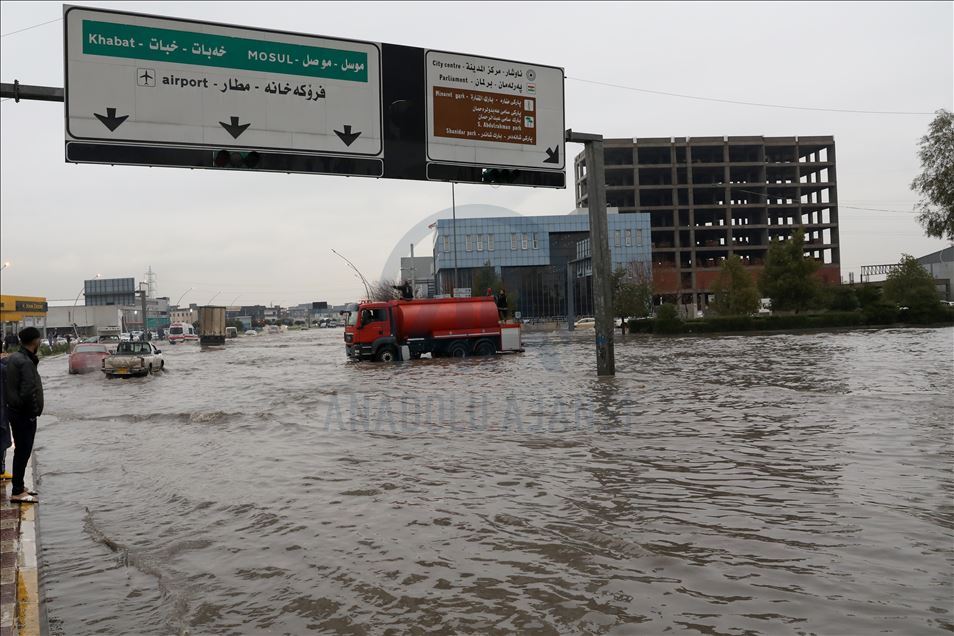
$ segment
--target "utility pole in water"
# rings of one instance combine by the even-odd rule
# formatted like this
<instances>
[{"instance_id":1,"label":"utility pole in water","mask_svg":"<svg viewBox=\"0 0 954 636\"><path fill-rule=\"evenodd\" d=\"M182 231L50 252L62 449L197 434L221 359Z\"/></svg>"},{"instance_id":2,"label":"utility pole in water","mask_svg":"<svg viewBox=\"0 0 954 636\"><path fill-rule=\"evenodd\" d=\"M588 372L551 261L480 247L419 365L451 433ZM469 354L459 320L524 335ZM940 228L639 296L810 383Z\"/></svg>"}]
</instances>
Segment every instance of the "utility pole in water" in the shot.
<instances>
[{"instance_id":1,"label":"utility pole in water","mask_svg":"<svg viewBox=\"0 0 954 636\"><path fill-rule=\"evenodd\" d=\"M602 135L582 133L576 133L571 130L566 130L566 141L584 144L587 185L590 244L592 266L597 362L597 375L602 376L615 376L614 327L612 301L612 285L606 204L603 140Z\"/></svg>"}]
</instances>

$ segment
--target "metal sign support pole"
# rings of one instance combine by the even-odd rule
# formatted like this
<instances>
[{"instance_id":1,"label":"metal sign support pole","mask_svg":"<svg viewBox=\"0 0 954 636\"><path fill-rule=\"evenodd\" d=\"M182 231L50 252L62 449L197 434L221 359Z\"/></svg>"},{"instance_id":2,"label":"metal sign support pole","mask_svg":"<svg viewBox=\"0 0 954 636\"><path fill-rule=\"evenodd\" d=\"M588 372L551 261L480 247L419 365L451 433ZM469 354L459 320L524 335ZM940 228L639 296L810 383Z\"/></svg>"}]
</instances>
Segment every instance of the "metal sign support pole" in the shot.
<instances>
[{"instance_id":1,"label":"metal sign support pole","mask_svg":"<svg viewBox=\"0 0 954 636\"><path fill-rule=\"evenodd\" d=\"M612 301L612 285L606 202L603 141L603 135L580 133L566 130L566 142L584 143L587 178L589 226L592 265L596 347L598 376L615 376L614 327Z\"/></svg>"},{"instance_id":2,"label":"metal sign support pole","mask_svg":"<svg viewBox=\"0 0 954 636\"><path fill-rule=\"evenodd\" d=\"M455 183L452 181L452 218L453 232L454 254L454 284L451 291L451 297L455 296L455 292L454 290L460 286L458 271L458 241L456 223L456 208Z\"/></svg>"}]
</instances>

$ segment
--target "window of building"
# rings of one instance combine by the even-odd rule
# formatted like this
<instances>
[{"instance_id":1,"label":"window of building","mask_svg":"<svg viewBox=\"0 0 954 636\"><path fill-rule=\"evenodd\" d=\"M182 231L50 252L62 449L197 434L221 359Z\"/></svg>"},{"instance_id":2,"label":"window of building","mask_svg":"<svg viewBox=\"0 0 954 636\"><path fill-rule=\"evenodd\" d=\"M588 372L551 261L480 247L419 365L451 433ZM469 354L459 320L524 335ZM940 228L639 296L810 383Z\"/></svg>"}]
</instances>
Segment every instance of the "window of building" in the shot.
<instances>
[{"instance_id":1,"label":"window of building","mask_svg":"<svg viewBox=\"0 0 954 636\"><path fill-rule=\"evenodd\" d=\"M494 251L494 235L492 234L488 234L486 243L487 245L487 250L490 251Z\"/></svg>"},{"instance_id":2,"label":"window of building","mask_svg":"<svg viewBox=\"0 0 954 636\"><path fill-rule=\"evenodd\" d=\"M513 250L517 250L518 248L518 234L514 233L511 236L511 249Z\"/></svg>"},{"instance_id":3,"label":"window of building","mask_svg":"<svg viewBox=\"0 0 954 636\"><path fill-rule=\"evenodd\" d=\"M632 246L632 230L630 229L626 229L625 232L625 246Z\"/></svg>"},{"instance_id":4,"label":"window of building","mask_svg":"<svg viewBox=\"0 0 954 636\"><path fill-rule=\"evenodd\" d=\"M465 237L465 252L469 252L473 251L473 235L467 234Z\"/></svg>"},{"instance_id":5,"label":"window of building","mask_svg":"<svg viewBox=\"0 0 954 636\"><path fill-rule=\"evenodd\" d=\"M615 239L614 241L615 247L621 247L621 234L620 230L615 230L614 235Z\"/></svg>"},{"instance_id":6,"label":"window of building","mask_svg":"<svg viewBox=\"0 0 954 636\"><path fill-rule=\"evenodd\" d=\"M483 251L483 235L481 234L477 234L476 237L476 251Z\"/></svg>"},{"instance_id":7,"label":"window of building","mask_svg":"<svg viewBox=\"0 0 954 636\"><path fill-rule=\"evenodd\" d=\"M641 246L642 244L642 229L637 229L636 232L636 245Z\"/></svg>"},{"instance_id":8,"label":"window of building","mask_svg":"<svg viewBox=\"0 0 954 636\"><path fill-rule=\"evenodd\" d=\"M443 236L442 239L442 247L444 252L446 253L450 251L450 241L448 236Z\"/></svg>"},{"instance_id":9,"label":"window of building","mask_svg":"<svg viewBox=\"0 0 954 636\"><path fill-rule=\"evenodd\" d=\"M521 239L521 249L523 250L527 250L529 245L529 243L528 234L524 233L523 232Z\"/></svg>"},{"instance_id":10,"label":"window of building","mask_svg":"<svg viewBox=\"0 0 954 636\"><path fill-rule=\"evenodd\" d=\"M533 234L532 232L532 249L537 249L539 248L538 239L538 233L534 232Z\"/></svg>"}]
</instances>

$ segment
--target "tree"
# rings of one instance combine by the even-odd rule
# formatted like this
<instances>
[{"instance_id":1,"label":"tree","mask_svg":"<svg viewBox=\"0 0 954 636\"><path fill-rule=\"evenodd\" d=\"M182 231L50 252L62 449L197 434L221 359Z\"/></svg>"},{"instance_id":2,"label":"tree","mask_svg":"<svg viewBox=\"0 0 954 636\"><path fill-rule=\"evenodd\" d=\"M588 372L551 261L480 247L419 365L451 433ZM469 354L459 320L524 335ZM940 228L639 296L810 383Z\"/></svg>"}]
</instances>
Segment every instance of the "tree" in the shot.
<instances>
[{"instance_id":1,"label":"tree","mask_svg":"<svg viewBox=\"0 0 954 636\"><path fill-rule=\"evenodd\" d=\"M910 255L904 254L897 269L889 273L883 288L883 297L889 302L901 307L907 307L918 313L931 312L939 307L939 299L933 278L929 272L919 264L917 260Z\"/></svg>"},{"instance_id":2,"label":"tree","mask_svg":"<svg viewBox=\"0 0 954 636\"><path fill-rule=\"evenodd\" d=\"M712 306L716 313L723 316L736 315L748 315L757 311L759 307L760 296L757 288L750 273L737 255L731 255L723 263L718 277L714 283L712 289L715 295L715 300Z\"/></svg>"},{"instance_id":3,"label":"tree","mask_svg":"<svg viewBox=\"0 0 954 636\"><path fill-rule=\"evenodd\" d=\"M377 302L383 302L391 300L395 300L400 298L400 292L394 287L397 283L395 281L387 279L382 279L373 282L370 286L370 292L371 296L369 300Z\"/></svg>"},{"instance_id":4,"label":"tree","mask_svg":"<svg viewBox=\"0 0 954 636\"><path fill-rule=\"evenodd\" d=\"M649 315L651 307L652 295L651 275L646 268L637 263L631 263L629 269L619 267L612 273L613 291L612 299L614 316L621 319L620 327L624 335L626 331L627 319L633 317L645 317Z\"/></svg>"},{"instance_id":5,"label":"tree","mask_svg":"<svg viewBox=\"0 0 954 636\"><path fill-rule=\"evenodd\" d=\"M773 310L793 310L797 312L808 307L816 293L818 283L814 275L820 264L804 254L804 232L798 229L789 240L773 242L768 251L765 267L759 281L759 285L764 296L771 298Z\"/></svg>"},{"instance_id":6,"label":"tree","mask_svg":"<svg viewBox=\"0 0 954 636\"><path fill-rule=\"evenodd\" d=\"M489 260L485 262L484 266L477 270L474 274L472 282L472 296L481 296L486 294L487 289L491 289L491 296L504 286L502 281L491 264Z\"/></svg>"},{"instance_id":7,"label":"tree","mask_svg":"<svg viewBox=\"0 0 954 636\"><path fill-rule=\"evenodd\" d=\"M923 172L911 183L911 189L919 193L921 198L914 208L920 212L918 218L928 236L950 240L954 240L954 114L941 108L929 127L928 133L920 140L919 156Z\"/></svg>"}]
</instances>

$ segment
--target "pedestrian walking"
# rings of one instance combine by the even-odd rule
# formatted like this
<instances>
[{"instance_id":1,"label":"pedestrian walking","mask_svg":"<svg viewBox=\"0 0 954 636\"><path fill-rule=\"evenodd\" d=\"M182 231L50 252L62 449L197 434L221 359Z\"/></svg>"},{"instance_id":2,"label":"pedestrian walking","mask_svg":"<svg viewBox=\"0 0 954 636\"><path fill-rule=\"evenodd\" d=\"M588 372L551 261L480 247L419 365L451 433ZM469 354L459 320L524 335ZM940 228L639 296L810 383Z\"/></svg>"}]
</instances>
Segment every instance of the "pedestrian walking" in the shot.
<instances>
[{"instance_id":1,"label":"pedestrian walking","mask_svg":"<svg viewBox=\"0 0 954 636\"><path fill-rule=\"evenodd\" d=\"M9 357L7 363L5 389L4 393L6 400L8 417L15 447L13 461L11 502L20 503L37 503L37 493L25 490L24 479L27 465L32 451L37 425L37 418L42 415L44 404L42 381L38 371L39 358L37 354L42 338L41 333L34 327L28 327L19 332L20 350Z\"/></svg>"},{"instance_id":2,"label":"pedestrian walking","mask_svg":"<svg viewBox=\"0 0 954 636\"><path fill-rule=\"evenodd\" d=\"M8 480L12 478L12 474L7 470L6 461L7 450L12 444L12 438L9 424L6 397L7 360L8 354L4 353L0 353L0 480Z\"/></svg>"},{"instance_id":3,"label":"pedestrian walking","mask_svg":"<svg viewBox=\"0 0 954 636\"><path fill-rule=\"evenodd\" d=\"M16 334L12 331L5 335L3 346L4 344L4 351L8 353L13 353L13 351L17 346L19 341Z\"/></svg>"}]
</instances>

